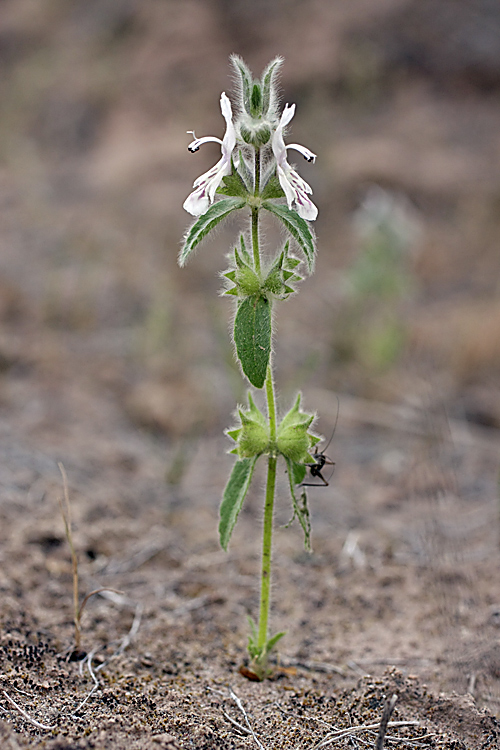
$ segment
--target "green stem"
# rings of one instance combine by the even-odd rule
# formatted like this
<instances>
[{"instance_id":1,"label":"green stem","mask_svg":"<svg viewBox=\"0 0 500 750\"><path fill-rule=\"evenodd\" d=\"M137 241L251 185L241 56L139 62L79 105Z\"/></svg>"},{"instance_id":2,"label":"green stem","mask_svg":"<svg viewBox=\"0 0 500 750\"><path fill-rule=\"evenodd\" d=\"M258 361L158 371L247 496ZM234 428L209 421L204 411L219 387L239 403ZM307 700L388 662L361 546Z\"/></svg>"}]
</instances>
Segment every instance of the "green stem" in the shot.
<instances>
[{"instance_id":1,"label":"green stem","mask_svg":"<svg viewBox=\"0 0 500 750\"><path fill-rule=\"evenodd\" d=\"M259 275L261 267L260 262L259 235L258 227L259 215L259 206L252 206L251 213L251 221L252 243L254 263L255 270ZM255 149L255 169L254 192L254 196L258 197L260 190L260 149Z\"/></svg>"},{"instance_id":2,"label":"green stem","mask_svg":"<svg viewBox=\"0 0 500 750\"><path fill-rule=\"evenodd\" d=\"M271 565L272 534L273 530L273 514L275 494L277 457L271 454L268 459L268 468L264 514L262 557L260 607L258 633L258 641L257 645L260 652L263 653L268 639L268 627L270 603ZM276 411L274 387L271 365L268 365L266 388L271 443L276 440ZM266 657L264 656L264 666Z\"/></svg>"},{"instance_id":3,"label":"green stem","mask_svg":"<svg viewBox=\"0 0 500 750\"><path fill-rule=\"evenodd\" d=\"M259 666L265 669L267 658L265 650L268 639L268 629L270 606L271 564L274 504L275 496L277 456L272 454L268 458L268 466L264 513L261 578L260 606L259 615L257 648L262 657L256 659ZM266 390L270 439L271 445L275 445L277 430L276 403L271 360L267 369L265 386ZM252 206L252 243L255 271L260 274L260 256L258 222L259 218L259 205ZM260 172L261 168L260 155L260 149L255 149L255 167L254 196L258 197L260 193Z\"/></svg>"}]
</instances>

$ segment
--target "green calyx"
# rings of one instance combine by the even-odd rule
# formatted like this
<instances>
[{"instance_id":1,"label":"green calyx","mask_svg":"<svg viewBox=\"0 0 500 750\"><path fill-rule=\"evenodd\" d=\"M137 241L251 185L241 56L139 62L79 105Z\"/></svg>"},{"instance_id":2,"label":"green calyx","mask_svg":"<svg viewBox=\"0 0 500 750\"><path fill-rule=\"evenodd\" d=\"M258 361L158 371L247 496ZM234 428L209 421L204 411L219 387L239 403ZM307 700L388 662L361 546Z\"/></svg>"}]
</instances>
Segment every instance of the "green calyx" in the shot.
<instances>
[{"instance_id":1,"label":"green calyx","mask_svg":"<svg viewBox=\"0 0 500 750\"><path fill-rule=\"evenodd\" d=\"M241 123L239 129L241 137L244 142L257 148L259 148L269 142L272 132L270 124L265 121L262 122L260 116L259 118L251 121L246 119L245 121Z\"/></svg>"},{"instance_id":2,"label":"green calyx","mask_svg":"<svg viewBox=\"0 0 500 750\"><path fill-rule=\"evenodd\" d=\"M273 122L277 116L276 110L278 97L278 80L279 72L283 62L283 58L279 57L274 58L266 67L260 80L254 78L246 63L238 55L231 55L231 61L235 71L238 88L239 100L241 112L252 118L270 118Z\"/></svg>"},{"instance_id":3,"label":"green calyx","mask_svg":"<svg viewBox=\"0 0 500 750\"><path fill-rule=\"evenodd\" d=\"M277 104L278 100L278 76L283 60L279 57L275 58L265 69L260 80L254 79L250 70L239 56L233 55L231 59L236 75L240 114L239 125L239 134L244 142L257 148L264 146L269 142L278 122Z\"/></svg>"},{"instance_id":4,"label":"green calyx","mask_svg":"<svg viewBox=\"0 0 500 750\"><path fill-rule=\"evenodd\" d=\"M243 234L240 238L240 248L235 248L233 257L234 261L233 267L221 275L234 285L226 289L223 293L241 298L251 297L262 297L270 300L274 298L283 300L295 292L294 284L302 280L301 276L295 273L295 269L300 260L288 254L289 250L289 242L270 267L263 272L255 269L253 260L246 249Z\"/></svg>"},{"instance_id":5,"label":"green calyx","mask_svg":"<svg viewBox=\"0 0 500 750\"><path fill-rule=\"evenodd\" d=\"M268 422L266 418L258 408L249 391L248 396L249 409L244 411L240 408L238 411L241 427L234 428L226 431L226 434L238 444L231 452L237 454L240 459L253 457L268 452L270 448L270 439Z\"/></svg>"},{"instance_id":6,"label":"green calyx","mask_svg":"<svg viewBox=\"0 0 500 750\"><path fill-rule=\"evenodd\" d=\"M285 247L267 273L263 286L264 292L282 300L296 292L293 284L302 280L301 276L295 273L294 269L298 266L301 260L289 255L289 242L287 242Z\"/></svg>"},{"instance_id":7,"label":"green calyx","mask_svg":"<svg viewBox=\"0 0 500 750\"><path fill-rule=\"evenodd\" d=\"M278 428L277 435L277 448L278 452L288 459L297 463L314 463L314 459L309 452L320 439L318 436L308 430L316 415L300 411L301 394L299 393L294 405L282 420Z\"/></svg>"}]
</instances>

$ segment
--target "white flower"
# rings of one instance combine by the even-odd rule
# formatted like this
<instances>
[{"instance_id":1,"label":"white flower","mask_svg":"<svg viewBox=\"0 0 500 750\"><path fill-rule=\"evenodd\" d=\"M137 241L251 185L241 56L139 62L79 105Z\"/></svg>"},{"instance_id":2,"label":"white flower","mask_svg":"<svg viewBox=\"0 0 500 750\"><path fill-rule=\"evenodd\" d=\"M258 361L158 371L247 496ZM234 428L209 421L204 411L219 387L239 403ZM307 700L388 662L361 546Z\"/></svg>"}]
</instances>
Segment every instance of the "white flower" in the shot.
<instances>
[{"instance_id":1,"label":"white flower","mask_svg":"<svg viewBox=\"0 0 500 750\"><path fill-rule=\"evenodd\" d=\"M317 208L307 196L312 193L312 189L287 162L287 149L291 148L300 152L308 162L314 162L317 156L304 146L296 144L285 145L283 138L283 131L295 114L295 105L286 105L277 128L273 135L272 142L272 148L277 164L277 173L280 184L285 194L289 210L294 204L298 214L304 219L311 221L316 219L318 212Z\"/></svg>"},{"instance_id":2,"label":"white flower","mask_svg":"<svg viewBox=\"0 0 500 750\"><path fill-rule=\"evenodd\" d=\"M182 207L193 216L198 216L204 213L214 201L216 191L225 176L231 174L231 156L236 143L236 132L232 120L232 110L230 100L223 91L220 101L221 110L226 122L226 131L223 140L212 136L196 138L194 131L187 131L194 136L194 140L188 145L188 149L192 154L199 149L200 145L209 142L216 142L221 144L222 158L209 171L197 178L193 184L194 190L187 198Z\"/></svg>"}]
</instances>

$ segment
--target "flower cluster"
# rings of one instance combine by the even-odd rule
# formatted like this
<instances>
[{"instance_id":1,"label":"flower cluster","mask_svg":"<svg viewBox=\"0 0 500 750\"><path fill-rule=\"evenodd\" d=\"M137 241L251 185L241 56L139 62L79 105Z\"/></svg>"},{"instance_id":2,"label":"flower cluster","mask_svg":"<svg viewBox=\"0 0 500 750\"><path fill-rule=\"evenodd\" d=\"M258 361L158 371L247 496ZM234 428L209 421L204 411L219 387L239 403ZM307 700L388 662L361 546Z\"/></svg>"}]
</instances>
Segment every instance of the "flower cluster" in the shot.
<instances>
[{"instance_id":1,"label":"flower cluster","mask_svg":"<svg viewBox=\"0 0 500 750\"><path fill-rule=\"evenodd\" d=\"M239 111L234 118L230 100L224 92L221 96L220 103L222 114L226 122L226 131L222 140L214 136L196 137L194 131L188 131L195 139L187 146L190 152L196 152L202 144L209 142L219 143L221 147L221 158L212 168L195 180L192 191L183 204L184 209L196 217L203 215L215 201L216 194L225 178L236 172L246 186L249 197L265 196L265 188L276 176L279 183L278 191L275 186L269 197L286 199L288 209L295 210L303 220L314 221L319 211L310 198L313 189L300 176L287 160L287 149L297 150L308 162L315 162L316 154L300 144L284 144L284 133L295 113L295 104L286 106L279 118L277 108L277 75L282 62L282 58L276 58L267 67L259 81L255 81L245 64L239 57L233 55L232 60L238 84ZM247 153L249 148L262 152L265 169L261 179L254 174L248 164Z\"/></svg>"}]
</instances>

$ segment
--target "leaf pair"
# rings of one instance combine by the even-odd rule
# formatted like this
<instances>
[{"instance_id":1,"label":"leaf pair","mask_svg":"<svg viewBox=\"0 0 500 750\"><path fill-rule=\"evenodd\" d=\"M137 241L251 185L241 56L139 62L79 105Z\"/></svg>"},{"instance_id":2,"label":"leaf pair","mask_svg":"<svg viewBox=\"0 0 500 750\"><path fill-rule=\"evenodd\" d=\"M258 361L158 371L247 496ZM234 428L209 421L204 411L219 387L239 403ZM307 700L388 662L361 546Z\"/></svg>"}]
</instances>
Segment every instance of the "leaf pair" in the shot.
<instances>
[{"instance_id":1,"label":"leaf pair","mask_svg":"<svg viewBox=\"0 0 500 750\"><path fill-rule=\"evenodd\" d=\"M184 266L190 254L205 237L222 221L231 213L244 207L247 203L247 199L240 194L245 188L238 184L238 194L222 198L211 205L208 210L197 219L188 231L184 239L184 243L179 256L179 266ZM308 223L295 211L282 204L273 203L270 198L262 201L262 207L281 221L287 231L294 239L299 247L304 253L307 262L309 274L313 271L315 251L315 237ZM233 183L228 187L225 179L228 193L236 189Z\"/></svg>"},{"instance_id":2,"label":"leaf pair","mask_svg":"<svg viewBox=\"0 0 500 750\"><path fill-rule=\"evenodd\" d=\"M231 475L224 491L223 498L220 509L219 535L221 547L226 551L253 476L256 463L259 456L240 459L235 462ZM306 470L304 464L299 464L286 458L293 509L293 516L288 525L297 517L304 533L304 544L307 551L311 551L311 527L306 492L302 491L299 501L295 494L296 486L303 480Z\"/></svg>"},{"instance_id":3,"label":"leaf pair","mask_svg":"<svg viewBox=\"0 0 500 750\"><path fill-rule=\"evenodd\" d=\"M252 618L248 617L248 622L250 627L251 633L248 639L248 652L252 660L251 666L255 671L256 676L261 680L268 676L270 672L266 665L268 655L281 638L287 633L285 631L281 631L268 638L263 647L259 647L258 642L258 633L256 624Z\"/></svg>"}]
</instances>

